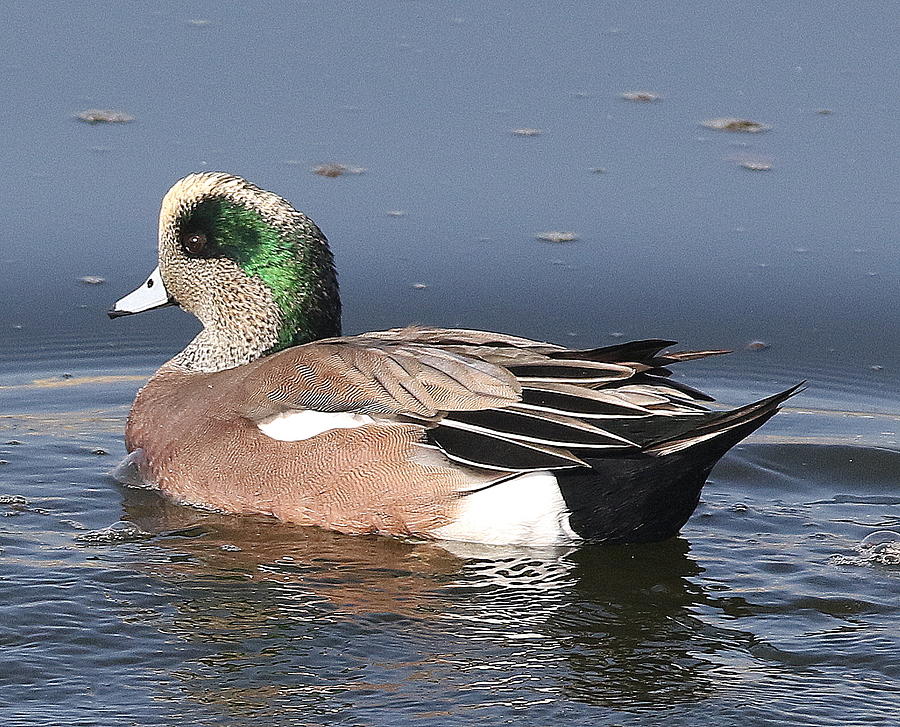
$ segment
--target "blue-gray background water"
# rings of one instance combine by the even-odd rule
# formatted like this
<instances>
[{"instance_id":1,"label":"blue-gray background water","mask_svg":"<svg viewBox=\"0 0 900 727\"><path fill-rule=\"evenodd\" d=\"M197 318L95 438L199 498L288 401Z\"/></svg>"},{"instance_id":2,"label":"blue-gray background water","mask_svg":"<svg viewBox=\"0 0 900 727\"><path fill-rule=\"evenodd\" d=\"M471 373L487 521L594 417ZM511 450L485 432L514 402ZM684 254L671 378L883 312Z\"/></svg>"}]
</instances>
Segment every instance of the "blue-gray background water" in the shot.
<instances>
[{"instance_id":1,"label":"blue-gray background water","mask_svg":"<svg viewBox=\"0 0 900 727\"><path fill-rule=\"evenodd\" d=\"M357 3L6 3L0 34L0 166L0 508L0 723L13 725L250 724L697 724L896 724L900 710L900 551L889 531L900 531L898 161L897 5L891 2L754 4L406 2ZM198 330L189 315L169 309L111 323L103 312L153 269L158 200L178 177L206 168L235 172L286 197L316 220L332 243L340 272L347 333L416 322L490 329L584 347L649 336L677 339L689 347L734 347L733 356L686 365L680 374L733 405L806 378L810 387L791 407L721 462L681 537L660 545L554 552L432 545L339 536L270 522L206 515L115 485L106 474L123 451L123 421L136 387ZM701 122L722 117L749 118L772 128L756 134L709 130ZM91 107L127 112L132 123L89 125L74 116ZM331 162L366 171L328 179L310 170ZM573 243L541 242L538 234L572 231ZM624 100L634 90L658 94L652 103Z\"/></svg>"}]
</instances>

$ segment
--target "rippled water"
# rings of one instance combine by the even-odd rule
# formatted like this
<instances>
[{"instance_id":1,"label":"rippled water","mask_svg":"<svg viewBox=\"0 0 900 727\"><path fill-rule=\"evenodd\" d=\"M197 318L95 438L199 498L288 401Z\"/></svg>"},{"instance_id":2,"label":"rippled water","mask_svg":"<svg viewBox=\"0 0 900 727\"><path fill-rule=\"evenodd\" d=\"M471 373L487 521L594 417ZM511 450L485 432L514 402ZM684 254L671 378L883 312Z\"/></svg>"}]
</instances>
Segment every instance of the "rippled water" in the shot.
<instances>
[{"instance_id":1,"label":"rippled water","mask_svg":"<svg viewBox=\"0 0 900 727\"><path fill-rule=\"evenodd\" d=\"M895 34L897 14L893 3L754 6L714 2L679 11L666 4L574 3L564 11L542 3L257 3L241 8L200 1L136 6L87 2L64 14L51 4L9 3L0 33L4 129L0 269L0 723L13 725L260 724L895 725L900 713L900 363L898 299ZM678 539L652 546L533 551L352 537L172 506L151 492L121 488L107 474L123 452L124 419L135 390L197 330L179 310L108 322L102 312L152 269L156 205L177 176L209 167L237 172L288 197L318 221L332 242L340 269L348 332L419 322L487 328L583 346L641 336L674 337L691 346L733 346L733 357L683 366L686 378L733 405L807 378L808 390L715 469L700 506ZM700 121L736 114L774 127L757 135L710 131ZM72 115L91 107L120 109L136 117L131 124L88 126ZM365 174L328 179L309 173L313 165L332 162L367 167ZM577 232L579 241L555 245L534 238L551 230ZM661 94L657 103L625 102L618 94L643 90ZM772 162L769 172L741 168L747 158ZM540 128L538 136L514 136L515 128Z\"/></svg>"},{"instance_id":2,"label":"rippled water","mask_svg":"<svg viewBox=\"0 0 900 727\"><path fill-rule=\"evenodd\" d=\"M478 721L548 724L563 720L581 724L764 724L893 724L898 710L900 566L882 531L900 532L899 454L893 415L859 420L878 423L858 443L845 436L825 445L810 438L818 422L841 422L848 431L859 416L826 411L788 410L758 440L741 446L717 468L697 512L679 538L653 546L536 550L414 543L344 536L257 519L212 515L168 504L152 492L120 488L106 474L121 450L121 428L133 387L132 377L52 379L3 391L20 413L0 417L2 465L0 619L3 713L8 724L131 724L136 723L273 724L468 724ZM880 531L873 544L861 548L864 537Z\"/></svg>"}]
</instances>

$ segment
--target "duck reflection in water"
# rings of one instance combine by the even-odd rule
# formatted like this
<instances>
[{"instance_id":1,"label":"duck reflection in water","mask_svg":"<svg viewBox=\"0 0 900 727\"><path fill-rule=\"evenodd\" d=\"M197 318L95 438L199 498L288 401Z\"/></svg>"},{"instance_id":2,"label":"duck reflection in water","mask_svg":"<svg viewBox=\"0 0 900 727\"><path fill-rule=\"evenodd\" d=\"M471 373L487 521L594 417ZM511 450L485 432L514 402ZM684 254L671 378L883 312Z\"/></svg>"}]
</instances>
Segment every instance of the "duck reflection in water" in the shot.
<instances>
[{"instance_id":1,"label":"duck reflection in water","mask_svg":"<svg viewBox=\"0 0 900 727\"><path fill-rule=\"evenodd\" d=\"M656 708L702 699L715 691L715 652L751 642L748 633L711 626L699 614L703 609L735 610L735 598L720 603L697 582L703 568L688 555L689 545L683 538L644 546L599 546L570 549L529 549L340 535L312 527L289 526L272 520L209 514L173 505L153 492L126 489L124 517L152 534L162 556L143 566L181 593L171 601L181 605L170 627L182 639L206 648L202 681L188 668L183 675L199 700L208 701L226 679L237 702L264 710L287 700L297 708L314 695L344 696L347 711L358 707L359 693L421 691L421 680L439 680L453 709L495 698L523 699L528 694L624 709Z\"/></svg>"}]
</instances>

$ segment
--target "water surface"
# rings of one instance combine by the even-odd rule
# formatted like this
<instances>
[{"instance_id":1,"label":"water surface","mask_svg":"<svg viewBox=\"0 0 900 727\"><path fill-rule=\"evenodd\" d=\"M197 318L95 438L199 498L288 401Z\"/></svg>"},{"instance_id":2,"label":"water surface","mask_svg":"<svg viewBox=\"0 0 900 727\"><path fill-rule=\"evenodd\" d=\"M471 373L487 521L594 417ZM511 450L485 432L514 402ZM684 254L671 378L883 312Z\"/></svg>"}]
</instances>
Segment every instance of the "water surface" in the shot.
<instances>
[{"instance_id":1,"label":"water surface","mask_svg":"<svg viewBox=\"0 0 900 727\"><path fill-rule=\"evenodd\" d=\"M880 531L900 532L898 285L896 7L891 3L754 6L705 2L683 11L664 4L573 3L561 10L544 3L256 3L243 8L202 1L153 5L8 3L0 35L2 104L0 290L0 722L13 725L249 724L446 725L479 723L624 725L895 724L898 711L900 571L893 546L860 547ZM158 201L176 178L203 169L231 170L283 195L316 220L332 242L340 271L347 332L419 322L500 330L575 346L654 336L737 350L734 356L685 365L683 375L733 405L807 378L809 389L716 468L697 512L677 539L652 546L536 551L359 538L170 506L152 493L121 488L106 474L123 452L123 421L136 388L196 332L196 323L176 309L110 322L103 312L152 270ZM761 135L711 131L700 122L728 115L772 125ZM127 111L136 121L117 125L79 124L73 114L97 107ZM334 161L367 170L329 180L309 170ZM576 243L542 243L535 236L551 230L577 232ZM659 93L655 103L625 102L622 91ZM771 163L769 172L744 169L746 160Z\"/></svg>"}]
</instances>

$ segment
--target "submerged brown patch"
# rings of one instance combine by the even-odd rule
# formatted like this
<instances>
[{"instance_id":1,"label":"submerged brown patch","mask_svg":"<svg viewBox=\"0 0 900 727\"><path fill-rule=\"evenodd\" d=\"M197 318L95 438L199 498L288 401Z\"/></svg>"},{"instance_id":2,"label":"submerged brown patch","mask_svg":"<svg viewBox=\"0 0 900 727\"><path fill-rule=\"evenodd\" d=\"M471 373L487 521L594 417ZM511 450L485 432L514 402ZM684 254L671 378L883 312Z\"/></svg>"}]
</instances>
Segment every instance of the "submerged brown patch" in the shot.
<instances>
[{"instance_id":1,"label":"submerged brown patch","mask_svg":"<svg viewBox=\"0 0 900 727\"><path fill-rule=\"evenodd\" d=\"M710 129L732 132L755 133L760 133L771 129L771 126L755 121L747 119L725 117L703 121L701 125Z\"/></svg>"},{"instance_id":2,"label":"submerged brown patch","mask_svg":"<svg viewBox=\"0 0 900 727\"><path fill-rule=\"evenodd\" d=\"M125 112L116 110L106 109L89 109L76 114L76 119L83 122L91 124L112 123L128 123L135 120L133 116Z\"/></svg>"},{"instance_id":3,"label":"submerged brown patch","mask_svg":"<svg viewBox=\"0 0 900 727\"><path fill-rule=\"evenodd\" d=\"M536 235L537 239L542 241L556 243L561 243L577 241L580 237L577 233L569 231L546 231Z\"/></svg>"},{"instance_id":4,"label":"submerged brown patch","mask_svg":"<svg viewBox=\"0 0 900 727\"><path fill-rule=\"evenodd\" d=\"M620 98L628 101L642 103L651 103L660 100L660 95L649 91L628 91L620 94Z\"/></svg>"},{"instance_id":5,"label":"submerged brown patch","mask_svg":"<svg viewBox=\"0 0 900 727\"><path fill-rule=\"evenodd\" d=\"M0 390L9 389L58 388L100 384L113 384L125 382L136 382L145 381L147 377L142 375L101 375L97 376L90 376L63 378L44 378L34 379L29 383L13 385L0 385Z\"/></svg>"},{"instance_id":6,"label":"submerged brown patch","mask_svg":"<svg viewBox=\"0 0 900 727\"><path fill-rule=\"evenodd\" d=\"M339 177L345 175L357 175L365 173L367 171L365 167L351 166L339 163L328 163L313 167L311 171L317 175L329 178Z\"/></svg>"}]
</instances>

